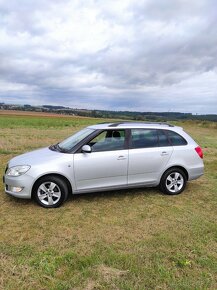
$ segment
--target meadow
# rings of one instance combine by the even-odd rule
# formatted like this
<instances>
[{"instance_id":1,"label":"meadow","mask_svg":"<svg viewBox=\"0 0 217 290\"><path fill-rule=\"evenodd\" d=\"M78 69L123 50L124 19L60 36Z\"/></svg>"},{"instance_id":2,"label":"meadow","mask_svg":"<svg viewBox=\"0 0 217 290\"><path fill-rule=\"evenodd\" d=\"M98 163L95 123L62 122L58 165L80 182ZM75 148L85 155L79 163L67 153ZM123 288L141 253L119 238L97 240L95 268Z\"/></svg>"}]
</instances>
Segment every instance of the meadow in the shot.
<instances>
[{"instance_id":1,"label":"meadow","mask_svg":"<svg viewBox=\"0 0 217 290\"><path fill-rule=\"evenodd\" d=\"M156 188L150 189L144 188L73 196L60 208L48 210L40 207L30 200L21 200L5 195L2 181L0 186L0 289L52 289L59 290L74 289L78 290L85 289L89 290L98 289L123 289L127 290L136 289L184 289L217 289L217 123L185 121L177 123L184 128L202 147L204 152L205 174L202 178L188 183L187 187L184 193L178 196L165 196ZM56 143L80 129L88 125L106 121L102 119L46 116L36 114L32 116L0 114L0 175L3 175L8 160L17 155L34 149Z\"/></svg>"}]
</instances>

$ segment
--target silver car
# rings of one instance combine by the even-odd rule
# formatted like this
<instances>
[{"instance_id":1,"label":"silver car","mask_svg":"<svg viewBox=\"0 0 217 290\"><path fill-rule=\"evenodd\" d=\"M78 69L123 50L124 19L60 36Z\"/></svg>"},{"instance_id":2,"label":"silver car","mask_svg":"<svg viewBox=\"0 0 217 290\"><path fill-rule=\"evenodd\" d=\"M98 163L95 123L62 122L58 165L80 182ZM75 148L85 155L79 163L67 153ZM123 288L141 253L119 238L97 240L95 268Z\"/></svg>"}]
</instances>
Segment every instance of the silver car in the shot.
<instances>
[{"instance_id":1,"label":"silver car","mask_svg":"<svg viewBox=\"0 0 217 290\"><path fill-rule=\"evenodd\" d=\"M182 128L165 123L141 123L121 122L119 123L107 123L90 126L78 132L67 139L50 147L36 150L16 157L10 160L5 171L4 180L6 193L19 198L34 198L39 205L48 208L58 207L66 200L69 194L74 194L139 187L143 186L154 187L159 186L163 194L176 195L182 192L185 188L187 181L199 178L204 173L203 154L202 150L199 146Z\"/></svg>"}]
</instances>

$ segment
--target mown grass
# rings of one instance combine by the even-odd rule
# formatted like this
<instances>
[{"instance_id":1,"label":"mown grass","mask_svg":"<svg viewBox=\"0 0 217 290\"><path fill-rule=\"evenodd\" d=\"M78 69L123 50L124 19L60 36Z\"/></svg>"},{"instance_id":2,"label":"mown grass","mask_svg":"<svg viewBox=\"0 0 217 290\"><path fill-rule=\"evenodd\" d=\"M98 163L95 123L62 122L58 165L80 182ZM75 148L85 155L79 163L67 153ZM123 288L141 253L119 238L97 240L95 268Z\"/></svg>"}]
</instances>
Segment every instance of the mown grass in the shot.
<instances>
[{"instance_id":1,"label":"mown grass","mask_svg":"<svg viewBox=\"0 0 217 290\"><path fill-rule=\"evenodd\" d=\"M201 178L188 184L186 191L181 195L174 197L164 196L156 189L139 189L81 195L72 197L60 208L52 210L46 210L37 206L33 201L15 199L4 194L3 184L0 185L0 202L1 206L0 217L0 288L5 289L136 289L217 289L217 169L217 131L214 123L185 122L179 124L196 139L204 149L205 157L205 175ZM6 116L0 116L0 153L1 163L0 172L2 176L7 161L14 156L23 152L52 144L64 138L83 127L103 120L67 118L46 118Z\"/></svg>"}]
</instances>

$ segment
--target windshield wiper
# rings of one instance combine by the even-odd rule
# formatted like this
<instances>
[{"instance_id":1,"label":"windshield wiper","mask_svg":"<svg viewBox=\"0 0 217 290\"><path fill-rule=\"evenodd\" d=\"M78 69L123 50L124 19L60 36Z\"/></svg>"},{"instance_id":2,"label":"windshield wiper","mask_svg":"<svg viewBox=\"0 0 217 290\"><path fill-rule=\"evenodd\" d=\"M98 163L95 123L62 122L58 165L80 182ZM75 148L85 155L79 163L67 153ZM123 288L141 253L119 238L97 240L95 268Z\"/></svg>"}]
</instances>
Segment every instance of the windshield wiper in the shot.
<instances>
[{"instance_id":1,"label":"windshield wiper","mask_svg":"<svg viewBox=\"0 0 217 290\"><path fill-rule=\"evenodd\" d=\"M57 151L63 153L67 153L70 151L59 146L59 143L56 144L52 145L49 147L49 148L54 151Z\"/></svg>"},{"instance_id":2,"label":"windshield wiper","mask_svg":"<svg viewBox=\"0 0 217 290\"><path fill-rule=\"evenodd\" d=\"M68 153L69 151L68 150L63 148L59 146L59 144L58 142L55 146L55 150L56 149L60 152L64 153Z\"/></svg>"},{"instance_id":3,"label":"windshield wiper","mask_svg":"<svg viewBox=\"0 0 217 290\"><path fill-rule=\"evenodd\" d=\"M54 151L58 151L57 146L57 144L52 144L54 145L50 145L49 148L50 150Z\"/></svg>"}]
</instances>

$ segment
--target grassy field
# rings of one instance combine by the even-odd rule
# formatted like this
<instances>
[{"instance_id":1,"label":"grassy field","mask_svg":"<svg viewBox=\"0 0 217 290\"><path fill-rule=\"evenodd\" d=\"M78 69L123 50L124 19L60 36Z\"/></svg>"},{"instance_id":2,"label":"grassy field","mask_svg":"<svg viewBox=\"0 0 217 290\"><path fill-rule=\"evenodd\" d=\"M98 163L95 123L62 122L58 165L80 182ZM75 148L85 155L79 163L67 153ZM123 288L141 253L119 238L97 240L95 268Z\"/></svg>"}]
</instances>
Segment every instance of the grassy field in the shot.
<instances>
[{"instance_id":1,"label":"grassy field","mask_svg":"<svg viewBox=\"0 0 217 290\"><path fill-rule=\"evenodd\" d=\"M217 289L217 127L215 123L199 122L178 123L194 137L203 148L205 155L205 175L201 178L188 184L186 191L182 194L175 197L162 195L157 189L139 189L82 195L71 197L60 209L48 210L39 207L32 201L15 199L4 194L3 183L0 184L0 276L0 289L88 289L184 289ZM68 136L77 130L90 124L105 121L85 118L67 118L5 115L0 117L0 173L3 174L7 161L15 155L40 147L52 144Z\"/></svg>"}]
</instances>

